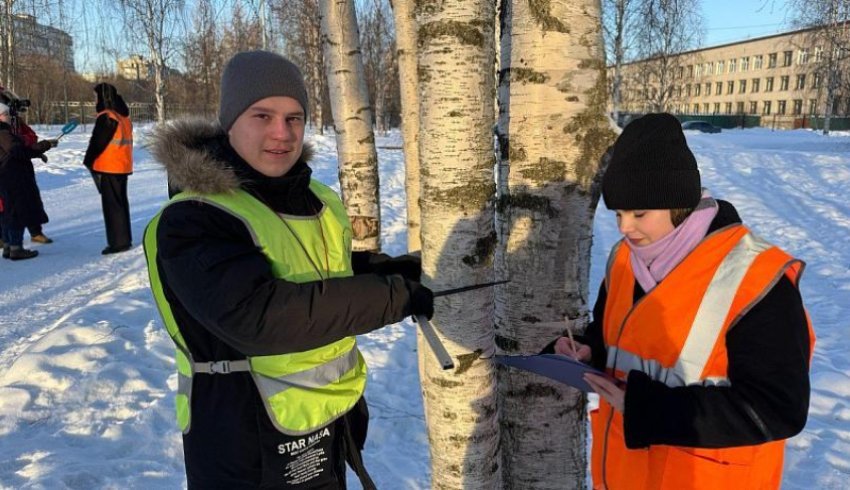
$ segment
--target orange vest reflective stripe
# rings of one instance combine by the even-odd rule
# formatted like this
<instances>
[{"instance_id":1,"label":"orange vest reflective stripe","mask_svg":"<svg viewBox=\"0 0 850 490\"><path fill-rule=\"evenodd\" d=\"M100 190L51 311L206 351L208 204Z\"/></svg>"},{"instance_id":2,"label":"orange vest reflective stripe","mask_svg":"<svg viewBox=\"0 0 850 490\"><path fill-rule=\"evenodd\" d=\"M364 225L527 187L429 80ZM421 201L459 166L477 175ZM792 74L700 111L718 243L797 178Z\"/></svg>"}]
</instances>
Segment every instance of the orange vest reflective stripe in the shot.
<instances>
[{"instance_id":1,"label":"orange vest reflective stripe","mask_svg":"<svg viewBox=\"0 0 850 490\"><path fill-rule=\"evenodd\" d=\"M132 133L132 124L129 118L120 115L116 112L112 110L105 110L98 113L98 117L105 115L116 121L118 125L111 140L103 152L98 156L93 165L92 169L101 173L118 174L129 174L133 172L132 157L133 138Z\"/></svg>"},{"instance_id":2,"label":"orange vest reflective stripe","mask_svg":"<svg viewBox=\"0 0 850 490\"><path fill-rule=\"evenodd\" d=\"M620 242L611 253L606 274L607 298L602 329L607 352L607 371L624 380L632 368L645 372L653 379L672 387L691 385L729 385L726 334L785 274L796 286L805 264L752 234L742 225L734 225L709 235L657 286L637 302L633 302L635 281L631 266L629 249ZM622 415L601 399L600 407L590 415L593 440L591 468L594 488L621 489L771 489L780 487L784 452L784 440L757 445L716 449L706 449L660 445L634 450L626 448ZM811 350L814 346L814 332L807 316Z\"/></svg>"}]
</instances>

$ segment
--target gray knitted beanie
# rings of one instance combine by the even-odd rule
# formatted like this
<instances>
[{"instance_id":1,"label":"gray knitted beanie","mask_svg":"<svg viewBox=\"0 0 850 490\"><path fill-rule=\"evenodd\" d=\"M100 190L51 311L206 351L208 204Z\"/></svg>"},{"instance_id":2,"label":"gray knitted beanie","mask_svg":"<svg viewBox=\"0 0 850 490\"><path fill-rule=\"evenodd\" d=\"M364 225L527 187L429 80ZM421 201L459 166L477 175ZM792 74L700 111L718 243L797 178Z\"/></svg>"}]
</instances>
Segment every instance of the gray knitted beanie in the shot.
<instances>
[{"instance_id":1,"label":"gray knitted beanie","mask_svg":"<svg viewBox=\"0 0 850 490\"><path fill-rule=\"evenodd\" d=\"M227 132L236 120L246 109L259 100L273 96L288 96L298 101L302 105L306 117L308 109L308 97L302 74L296 65L284 57L271 52L258 50L238 53L231 58L225 67L221 80L219 120L223 129Z\"/></svg>"}]
</instances>

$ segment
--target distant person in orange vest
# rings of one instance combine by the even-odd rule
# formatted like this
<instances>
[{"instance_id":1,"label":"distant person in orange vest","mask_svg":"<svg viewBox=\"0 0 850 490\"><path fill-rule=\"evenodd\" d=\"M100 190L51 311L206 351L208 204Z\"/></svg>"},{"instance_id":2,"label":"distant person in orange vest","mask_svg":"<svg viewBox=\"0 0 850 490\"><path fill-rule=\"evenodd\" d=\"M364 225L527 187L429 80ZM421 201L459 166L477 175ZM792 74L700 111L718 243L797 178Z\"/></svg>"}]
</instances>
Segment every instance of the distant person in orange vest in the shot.
<instances>
[{"instance_id":1,"label":"distant person in orange vest","mask_svg":"<svg viewBox=\"0 0 850 490\"><path fill-rule=\"evenodd\" d=\"M701 185L700 172L677 119L666 114L649 114L628 124L616 142L601 186L605 205L616 212L618 227L624 238L612 248L590 326L574 343L564 336L552 344L555 352L585 361L617 378L618 382L592 374L584 377L600 396L600 407L591 413L593 487L601 489L757 489L780 488L783 465L784 440L800 432L806 424L810 392L809 365L815 337L798 289L803 263L751 233L730 203L714 199Z\"/></svg>"},{"instance_id":2,"label":"distant person in orange vest","mask_svg":"<svg viewBox=\"0 0 850 490\"><path fill-rule=\"evenodd\" d=\"M127 105L114 86L107 83L100 83L94 87L97 97L96 111L98 115L84 159L84 164L91 172L101 197L108 246L101 251L104 255L122 252L130 249L132 245L129 204L127 194L127 180L133 169L133 143L132 126Z\"/></svg>"}]
</instances>

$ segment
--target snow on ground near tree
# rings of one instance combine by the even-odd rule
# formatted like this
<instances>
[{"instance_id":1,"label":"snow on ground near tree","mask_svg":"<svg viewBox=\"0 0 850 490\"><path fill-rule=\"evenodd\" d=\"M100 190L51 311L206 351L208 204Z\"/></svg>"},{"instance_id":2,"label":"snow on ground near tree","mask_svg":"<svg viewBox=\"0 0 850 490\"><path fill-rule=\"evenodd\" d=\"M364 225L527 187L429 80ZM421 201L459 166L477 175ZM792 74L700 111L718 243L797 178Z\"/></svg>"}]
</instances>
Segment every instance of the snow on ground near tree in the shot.
<instances>
[{"instance_id":1,"label":"snow on ground near tree","mask_svg":"<svg viewBox=\"0 0 850 490\"><path fill-rule=\"evenodd\" d=\"M36 162L39 183L51 222L44 228L55 244L32 246L42 253L37 259L15 263L0 261L0 489L181 488L184 484L181 441L174 422L172 394L176 386L172 344L162 327L149 291L142 249L137 245L128 253L103 257L99 251L105 246L99 198L82 162L90 128L80 128L49 153L49 163ZM788 442L784 489L847 489L850 476L850 250L850 133L827 137L808 131L781 132L755 129L725 131L719 135L687 134L701 165L704 183L716 197L733 201L744 219L755 231L809 263L801 287L819 338L813 361L810 417L805 431ZM425 489L430 487L427 440L417 370L414 325L406 321L359 338L371 372L367 392L373 418L364 459L380 489ZM166 198L164 176L143 146L149 125L136 130L136 171L129 181L134 241L138 245L145 225ZM388 254L402 253L406 247L402 153L396 149L380 149L384 246ZM598 287L607 251L618 237L612 214L600 207L592 258L592 291ZM318 152L313 164L316 177L338 189L334 136L309 135ZM398 133L377 139L380 146L399 146ZM58 127L36 128L44 138L59 134Z\"/></svg>"}]
</instances>

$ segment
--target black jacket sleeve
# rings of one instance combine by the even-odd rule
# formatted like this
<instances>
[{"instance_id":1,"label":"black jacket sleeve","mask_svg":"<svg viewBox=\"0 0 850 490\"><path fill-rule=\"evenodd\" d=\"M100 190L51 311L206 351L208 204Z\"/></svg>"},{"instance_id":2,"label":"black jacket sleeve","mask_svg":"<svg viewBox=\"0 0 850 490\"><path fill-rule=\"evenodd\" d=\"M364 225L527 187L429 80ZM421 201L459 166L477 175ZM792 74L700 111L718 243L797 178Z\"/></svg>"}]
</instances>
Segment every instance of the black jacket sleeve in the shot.
<instances>
[{"instance_id":1,"label":"black jacket sleeve","mask_svg":"<svg viewBox=\"0 0 850 490\"><path fill-rule=\"evenodd\" d=\"M265 257L255 246L245 226L235 217L210 205L189 201L171 205L164 210L157 229L158 262L167 295L213 336L245 355L263 355L282 354L313 349L351 335L362 334L400 320L410 314L409 293L401 276L368 274L298 284L275 278Z\"/></svg>"},{"instance_id":2,"label":"black jacket sleeve","mask_svg":"<svg viewBox=\"0 0 850 490\"><path fill-rule=\"evenodd\" d=\"M118 126L118 122L105 115L101 115L96 119L92 135L87 148L83 163L87 168L91 169L96 159L104 151L111 140Z\"/></svg>"},{"instance_id":3,"label":"black jacket sleeve","mask_svg":"<svg viewBox=\"0 0 850 490\"><path fill-rule=\"evenodd\" d=\"M626 446L633 449L659 444L711 448L751 445L791 437L803 429L807 417L810 389L808 372L809 354L808 326L800 294L787 278L783 277L727 334L728 370L729 386L717 387L691 386L671 388L639 371L629 372L625 399L624 422Z\"/></svg>"}]
</instances>

